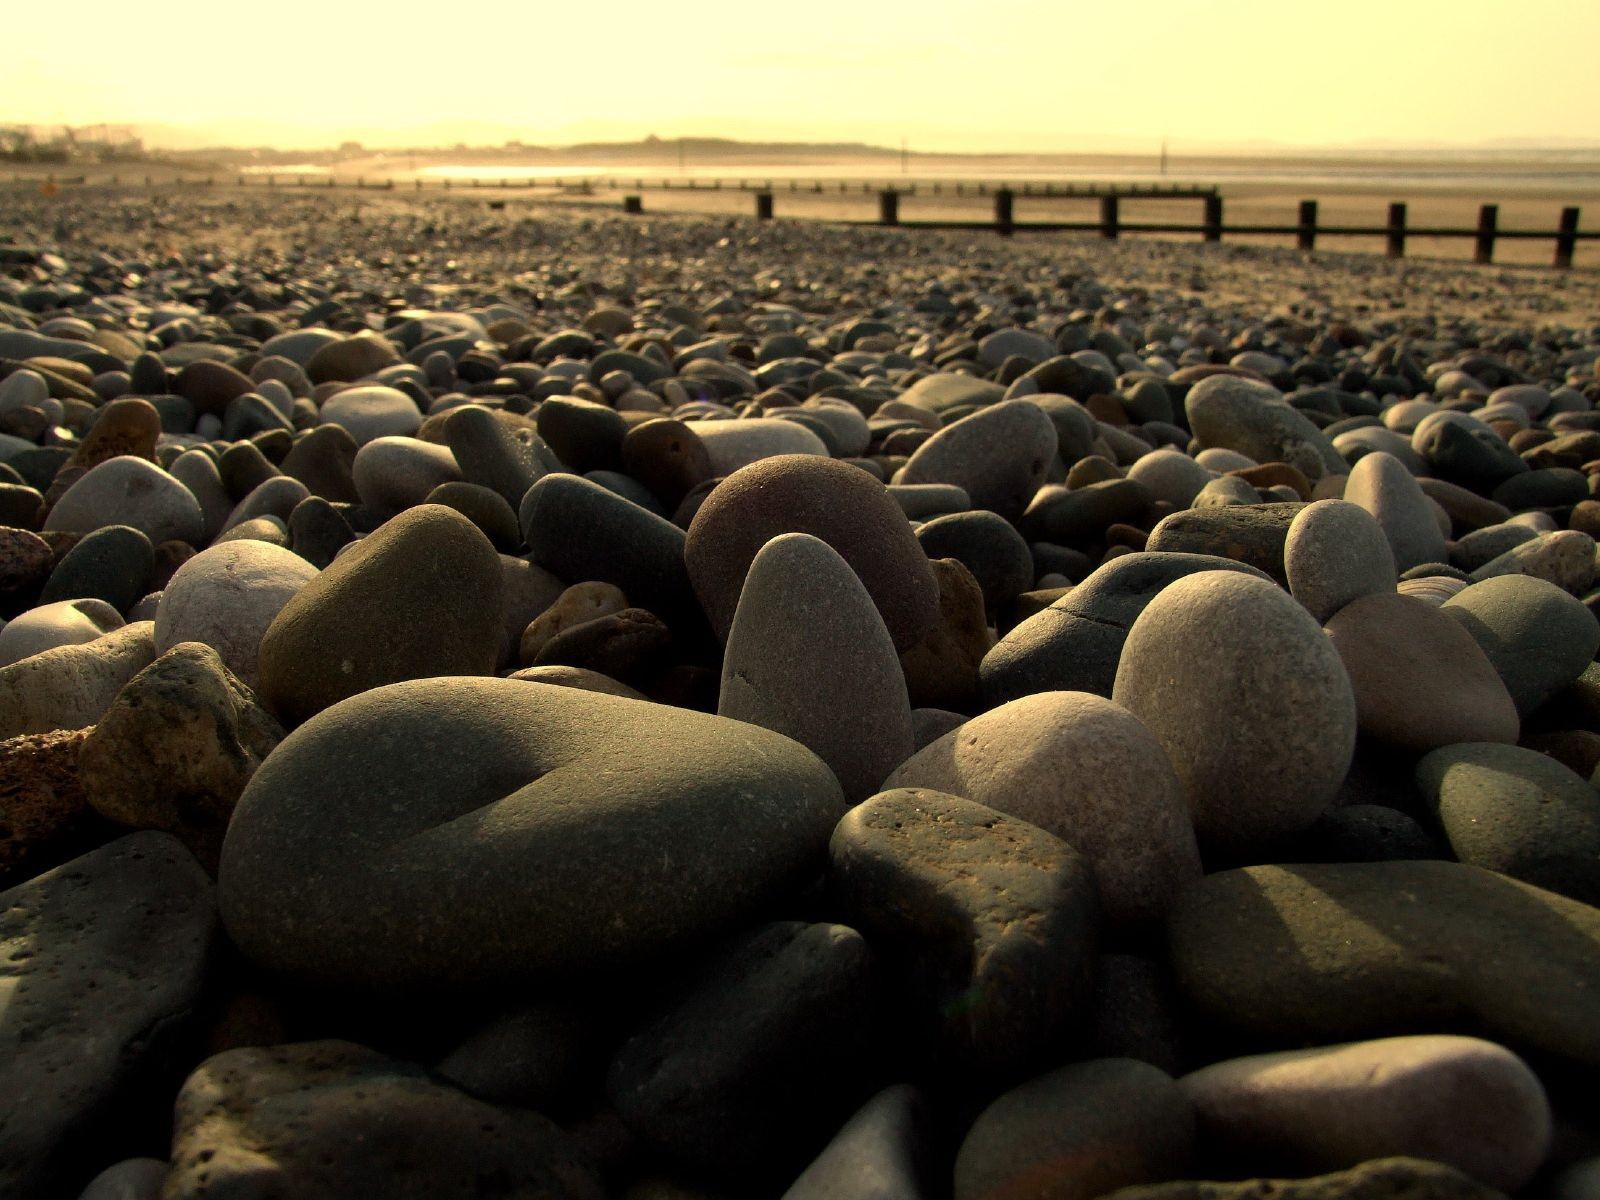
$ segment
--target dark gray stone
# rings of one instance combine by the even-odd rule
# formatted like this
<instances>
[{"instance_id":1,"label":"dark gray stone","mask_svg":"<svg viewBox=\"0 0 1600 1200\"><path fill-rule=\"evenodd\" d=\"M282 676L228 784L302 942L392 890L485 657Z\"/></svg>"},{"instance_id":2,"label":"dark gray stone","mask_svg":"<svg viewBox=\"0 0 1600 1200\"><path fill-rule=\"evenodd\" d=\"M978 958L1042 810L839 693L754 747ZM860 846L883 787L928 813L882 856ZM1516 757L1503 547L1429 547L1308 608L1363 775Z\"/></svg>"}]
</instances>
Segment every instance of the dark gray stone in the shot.
<instances>
[{"instance_id":1,"label":"dark gray stone","mask_svg":"<svg viewBox=\"0 0 1600 1200\"><path fill-rule=\"evenodd\" d=\"M139 530L123 525L111 525L87 534L63 557L52 572L39 597L38 604L81 598L102 599L123 614L146 593L155 564L154 549L148 537Z\"/></svg>"}]
</instances>

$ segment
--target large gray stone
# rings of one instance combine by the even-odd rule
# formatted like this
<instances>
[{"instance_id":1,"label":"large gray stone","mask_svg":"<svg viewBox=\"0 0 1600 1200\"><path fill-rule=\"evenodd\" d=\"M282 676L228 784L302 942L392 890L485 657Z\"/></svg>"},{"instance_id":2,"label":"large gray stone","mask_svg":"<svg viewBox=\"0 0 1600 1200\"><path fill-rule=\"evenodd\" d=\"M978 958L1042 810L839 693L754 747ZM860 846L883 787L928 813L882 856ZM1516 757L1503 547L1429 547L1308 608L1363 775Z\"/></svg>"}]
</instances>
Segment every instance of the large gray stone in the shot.
<instances>
[{"instance_id":1,"label":"large gray stone","mask_svg":"<svg viewBox=\"0 0 1600 1200\"><path fill-rule=\"evenodd\" d=\"M1256 866L1209 875L1180 896L1168 923L1173 968L1191 1010L1222 1025L1284 1044L1340 1041L1421 1030L1474 1032L1523 1050L1547 1052L1594 1068L1600 1059L1600 910L1480 868L1450 862L1395 861L1390 862Z\"/></svg>"},{"instance_id":2,"label":"large gray stone","mask_svg":"<svg viewBox=\"0 0 1600 1200\"><path fill-rule=\"evenodd\" d=\"M48 1200L77 1193L97 1161L89 1150L106 1131L98 1123L119 1116L119 1105L162 1102L140 1089L179 1052L184 1028L199 999L216 922L211 883L187 850L167 834L148 832L129 835L0 894L0 1138L0 1192L16 1200Z\"/></svg>"},{"instance_id":3,"label":"large gray stone","mask_svg":"<svg viewBox=\"0 0 1600 1200\"><path fill-rule=\"evenodd\" d=\"M630 961L704 938L746 917L818 859L845 804L833 775L818 758L787 738L742 722L574 689L497 679L429 679L383 687L339 704L290 735L253 776L229 827L218 878L224 919L238 946L262 964L315 980L469 987Z\"/></svg>"},{"instance_id":4,"label":"large gray stone","mask_svg":"<svg viewBox=\"0 0 1600 1200\"><path fill-rule=\"evenodd\" d=\"M1582 673L1600 649L1600 624L1584 604L1548 581L1524 575L1505 575L1471 584L1444 602L1440 610L1464 625L1500 675L1520 714L1527 716Z\"/></svg>"},{"instance_id":5,"label":"large gray stone","mask_svg":"<svg viewBox=\"0 0 1600 1200\"><path fill-rule=\"evenodd\" d=\"M952 484L965 489L975 508L991 510L1011 520L1019 517L1043 481L1057 448L1055 426L1041 409L1025 400L1010 400L986 407L949 425L917 448L895 482L905 484L930 483Z\"/></svg>"},{"instance_id":6,"label":"large gray stone","mask_svg":"<svg viewBox=\"0 0 1600 1200\"><path fill-rule=\"evenodd\" d=\"M1284 546L1285 573L1290 592L1319 623L1325 623L1345 605L1363 596L1394 591L1398 580L1394 556L1382 526L1361 506L1339 498L1311 502L1291 520Z\"/></svg>"},{"instance_id":7,"label":"large gray stone","mask_svg":"<svg viewBox=\"0 0 1600 1200\"><path fill-rule=\"evenodd\" d=\"M201 545L206 525L199 503L185 485L153 463L124 454L107 460L92 468L69 487L52 508L43 524L46 531L88 533L103 526L121 524L138 529L156 545L171 539Z\"/></svg>"}]
</instances>

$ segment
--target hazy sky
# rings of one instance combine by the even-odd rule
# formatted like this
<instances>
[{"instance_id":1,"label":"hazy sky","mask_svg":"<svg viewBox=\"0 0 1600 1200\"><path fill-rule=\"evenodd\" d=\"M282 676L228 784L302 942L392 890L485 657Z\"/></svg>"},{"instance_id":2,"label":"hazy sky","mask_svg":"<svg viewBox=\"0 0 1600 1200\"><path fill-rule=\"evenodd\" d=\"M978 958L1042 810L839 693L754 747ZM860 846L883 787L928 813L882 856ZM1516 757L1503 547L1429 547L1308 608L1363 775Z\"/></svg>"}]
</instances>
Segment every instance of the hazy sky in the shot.
<instances>
[{"instance_id":1,"label":"hazy sky","mask_svg":"<svg viewBox=\"0 0 1600 1200\"><path fill-rule=\"evenodd\" d=\"M414 127L461 120L515 126L529 142L715 134L754 138L866 141L933 150L1091 150L1101 138L1201 143L1267 140L1309 146L1381 139L1409 142L1600 138L1600 0L1523 0L1515 4L1430 0L1017 0L886 2L882 0L678 0L609 0L561 5L544 0L492 0L423 6L303 0L250 4L181 0L152 4L83 0L64 6L21 0L7 6L5 66L0 69L0 122L197 125L230 141L324 144L348 136L403 145Z\"/></svg>"}]
</instances>

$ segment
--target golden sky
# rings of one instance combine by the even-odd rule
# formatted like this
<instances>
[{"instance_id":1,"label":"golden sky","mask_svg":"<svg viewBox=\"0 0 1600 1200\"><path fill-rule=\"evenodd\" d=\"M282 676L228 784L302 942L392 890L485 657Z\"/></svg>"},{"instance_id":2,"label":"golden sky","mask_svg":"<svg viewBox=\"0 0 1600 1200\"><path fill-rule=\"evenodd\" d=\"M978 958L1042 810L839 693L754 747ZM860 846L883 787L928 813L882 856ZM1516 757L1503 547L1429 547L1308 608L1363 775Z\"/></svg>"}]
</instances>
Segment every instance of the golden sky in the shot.
<instances>
[{"instance_id":1,"label":"golden sky","mask_svg":"<svg viewBox=\"0 0 1600 1200\"><path fill-rule=\"evenodd\" d=\"M1326 4L1295 0L795 0L615 0L557 5L540 0L381 5L340 0L234 4L219 0L166 0L159 4L80 0L67 6L16 0L6 7L5 67L0 68L0 124L113 122L200 127L215 140L312 146L354 137L374 145L450 139L543 142L713 135L782 140L851 140L932 151L1116 149L1110 142L1239 143L1262 141L1311 146L1373 141L1471 143L1496 139L1600 141L1600 0L1337 0Z\"/></svg>"}]
</instances>

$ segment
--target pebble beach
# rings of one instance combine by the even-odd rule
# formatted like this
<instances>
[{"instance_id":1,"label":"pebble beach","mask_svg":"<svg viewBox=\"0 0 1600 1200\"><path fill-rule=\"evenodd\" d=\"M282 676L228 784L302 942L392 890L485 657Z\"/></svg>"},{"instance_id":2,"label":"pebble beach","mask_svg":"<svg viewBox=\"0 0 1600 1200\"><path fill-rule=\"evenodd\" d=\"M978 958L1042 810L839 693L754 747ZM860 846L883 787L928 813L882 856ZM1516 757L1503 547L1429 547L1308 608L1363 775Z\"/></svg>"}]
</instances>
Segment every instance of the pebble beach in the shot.
<instances>
[{"instance_id":1,"label":"pebble beach","mask_svg":"<svg viewBox=\"0 0 1600 1200\"><path fill-rule=\"evenodd\" d=\"M13 190L0 204L0 1015L0 1195L10 1200L470 1200L1600 1200L1600 274L1162 240L952 234L471 198Z\"/></svg>"}]
</instances>

